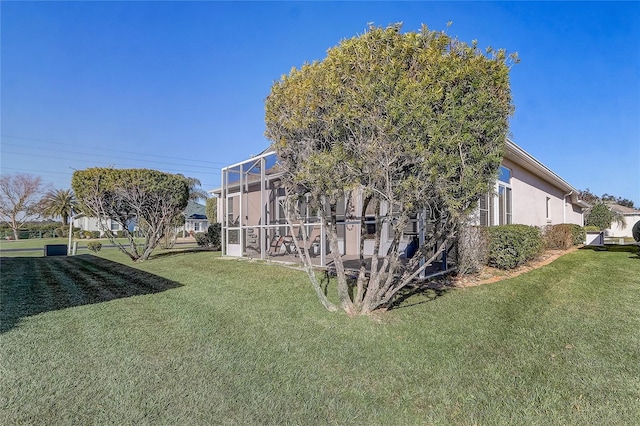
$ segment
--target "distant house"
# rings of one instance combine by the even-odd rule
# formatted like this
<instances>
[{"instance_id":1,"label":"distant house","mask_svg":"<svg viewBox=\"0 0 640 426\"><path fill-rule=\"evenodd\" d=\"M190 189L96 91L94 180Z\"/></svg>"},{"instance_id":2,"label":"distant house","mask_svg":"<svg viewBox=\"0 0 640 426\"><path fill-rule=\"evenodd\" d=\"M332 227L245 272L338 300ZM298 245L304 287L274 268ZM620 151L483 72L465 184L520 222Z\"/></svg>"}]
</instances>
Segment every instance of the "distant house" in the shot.
<instances>
[{"instance_id":1,"label":"distant house","mask_svg":"<svg viewBox=\"0 0 640 426\"><path fill-rule=\"evenodd\" d=\"M206 210L205 206L190 200L186 208L183 213L185 217L185 224L177 229L178 233L182 233L182 236L186 236L191 233L206 232L209 225L206 215ZM100 231L102 236L105 234L99 226L98 219L94 217L89 217L83 216L73 220L73 227L79 228L83 231ZM120 224L107 218L103 223L105 228L115 232L123 230ZM135 225L135 221L132 220L131 231Z\"/></svg>"},{"instance_id":2,"label":"distant house","mask_svg":"<svg viewBox=\"0 0 640 426\"><path fill-rule=\"evenodd\" d=\"M73 228L80 228L81 231L97 231L101 232L101 236L104 232L101 229L109 229L114 232L123 230L120 224L110 219L103 221L104 226L100 228L98 219L94 217L81 216L73 219Z\"/></svg>"},{"instance_id":3,"label":"distant house","mask_svg":"<svg viewBox=\"0 0 640 426\"><path fill-rule=\"evenodd\" d=\"M222 222L223 253L230 256L264 258L285 253L292 254L294 238L300 240L303 229L297 227L293 231L287 225L284 208L285 194L280 181L281 173L275 151L267 151L262 154L222 169L221 188L211 192L220 198L218 205L218 216ZM480 199L476 220L478 224L486 226L509 224L523 224L541 227L554 224L567 223L584 225L583 210L590 205L581 200L579 191L513 142L507 139L506 151L494 189ZM355 207L355 211L345 211L345 201L339 202L337 207L338 231L340 253L346 255L359 255L361 249L359 243L361 232L360 220L354 217L354 212L360 210L362 200L357 196L350 204ZM327 249L325 230L319 220L302 201L301 209L306 215L303 219L305 230L315 244L304 248L319 255L319 265L325 265ZM374 212L366 212L364 255L373 255L376 221ZM404 233L405 237L400 246L401 251L419 234L420 218L415 218ZM386 221L381 231L382 242L378 255L385 254L393 239L393 229ZM382 214L393 216L393 212L383 211Z\"/></svg>"},{"instance_id":4,"label":"distant house","mask_svg":"<svg viewBox=\"0 0 640 426\"><path fill-rule=\"evenodd\" d=\"M206 207L203 205L190 200L183 214L185 217L185 223L183 227L178 228L178 232L182 232L183 237L192 233L205 232L207 231L209 224L206 214Z\"/></svg>"},{"instance_id":5,"label":"distant house","mask_svg":"<svg viewBox=\"0 0 640 426\"><path fill-rule=\"evenodd\" d=\"M605 230L605 235L612 237L632 237L632 228L636 222L640 221L640 210L638 209L628 207L613 203L608 203L609 208L614 211L620 213L624 216L626 224L623 226L613 222L610 229Z\"/></svg>"}]
</instances>

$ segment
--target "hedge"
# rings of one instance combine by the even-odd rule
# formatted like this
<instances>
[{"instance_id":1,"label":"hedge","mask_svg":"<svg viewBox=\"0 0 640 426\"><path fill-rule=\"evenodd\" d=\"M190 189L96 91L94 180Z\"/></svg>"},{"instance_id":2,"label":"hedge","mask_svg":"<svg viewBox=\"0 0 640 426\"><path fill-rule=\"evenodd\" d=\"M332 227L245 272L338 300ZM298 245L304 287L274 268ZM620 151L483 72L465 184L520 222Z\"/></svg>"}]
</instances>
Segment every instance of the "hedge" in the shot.
<instances>
[{"instance_id":1,"label":"hedge","mask_svg":"<svg viewBox=\"0 0 640 426\"><path fill-rule=\"evenodd\" d=\"M512 269L534 259L541 253L543 246L543 241L541 231L535 227L523 225L502 225L488 228L489 246L488 265L502 269Z\"/></svg>"},{"instance_id":2,"label":"hedge","mask_svg":"<svg viewBox=\"0 0 640 426\"><path fill-rule=\"evenodd\" d=\"M545 227L544 232L544 244L546 249L556 249L565 250L573 246L585 243L586 233L583 227L575 224L557 224Z\"/></svg>"}]
</instances>

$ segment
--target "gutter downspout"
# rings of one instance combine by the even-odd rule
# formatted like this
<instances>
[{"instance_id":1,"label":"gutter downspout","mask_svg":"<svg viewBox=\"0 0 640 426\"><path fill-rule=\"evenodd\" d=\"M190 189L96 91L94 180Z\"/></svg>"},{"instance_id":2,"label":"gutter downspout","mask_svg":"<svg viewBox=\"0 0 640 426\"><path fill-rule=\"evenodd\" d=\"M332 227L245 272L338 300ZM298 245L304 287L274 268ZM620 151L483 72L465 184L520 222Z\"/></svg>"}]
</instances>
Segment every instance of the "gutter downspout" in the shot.
<instances>
[{"instance_id":1,"label":"gutter downspout","mask_svg":"<svg viewBox=\"0 0 640 426\"><path fill-rule=\"evenodd\" d=\"M567 196L571 196L573 192L573 190L563 196L563 223L567 223L566 220L566 198Z\"/></svg>"}]
</instances>

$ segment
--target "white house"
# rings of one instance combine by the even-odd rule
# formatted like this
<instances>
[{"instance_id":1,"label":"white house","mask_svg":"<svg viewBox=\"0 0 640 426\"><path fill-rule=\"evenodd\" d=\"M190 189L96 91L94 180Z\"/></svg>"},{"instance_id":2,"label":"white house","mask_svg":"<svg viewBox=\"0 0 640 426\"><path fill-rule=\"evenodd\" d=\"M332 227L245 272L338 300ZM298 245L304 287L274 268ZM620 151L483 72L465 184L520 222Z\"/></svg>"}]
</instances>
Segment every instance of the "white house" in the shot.
<instances>
[{"instance_id":1,"label":"white house","mask_svg":"<svg viewBox=\"0 0 640 426\"><path fill-rule=\"evenodd\" d=\"M636 222L640 221L640 210L638 209L628 207L613 203L608 203L608 206L613 210L623 215L625 219L625 225L623 226L613 222L610 229L605 230L605 235L612 237L632 237L632 228Z\"/></svg>"},{"instance_id":2,"label":"white house","mask_svg":"<svg viewBox=\"0 0 640 426\"><path fill-rule=\"evenodd\" d=\"M183 227L178 228L178 232L182 232L183 237L191 233L206 232L208 228L209 224L206 214L206 207L194 201L190 200L183 214L185 217L185 223Z\"/></svg>"}]
</instances>

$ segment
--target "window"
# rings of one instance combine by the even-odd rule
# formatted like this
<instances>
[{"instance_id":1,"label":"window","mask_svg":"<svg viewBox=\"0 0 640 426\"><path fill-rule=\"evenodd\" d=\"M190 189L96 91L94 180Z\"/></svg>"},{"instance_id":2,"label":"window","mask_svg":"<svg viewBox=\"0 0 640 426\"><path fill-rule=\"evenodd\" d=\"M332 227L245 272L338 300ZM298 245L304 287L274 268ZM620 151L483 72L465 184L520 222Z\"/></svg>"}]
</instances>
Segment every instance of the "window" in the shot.
<instances>
[{"instance_id":1,"label":"window","mask_svg":"<svg viewBox=\"0 0 640 426\"><path fill-rule=\"evenodd\" d=\"M493 193L489 193L482 196L479 203L480 223L478 223L482 226L492 226L494 223L494 197Z\"/></svg>"},{"instance_id":2,"label":"window","mask_svg":"<svg viewBox=\"0 0 640 426\"><path fill-rule=\"evenodd\" d=\"M195 222L193 225L193 229L195 232L199 232L200 230L200 224L199 222Z\"/></svg>"},{"instance_id":3,"label":"window","mask_svg":"<svg viewBox=\"0 0 640 426\"><path fill-rule=\"evenodd\" d=\"M550 214L550 198L548 197L546 197L546 205L545 203L546 209L546 218L549 223L551 219Z\"/></svg>"},{"instance_id":4,"label":"window","mask_svg":"<svg viewBox=\"0 0 640 426\"><path fill-rule=\"evenodd\" d=\"M510 184L511 176L511 170L504 166L500 166L499 172L498 179L499 182L503 182L509 184Z\"/></svg>"},{"instance_id":5,"label":"window","mask_svg":"<svg viewBox=\"0 0 640 426\"><path fill-rule=\"evenodd\" d=\"M111 221L110 226L110 230L113 231L118 231L120 230L120 226L119 223L115 222L116 221Z\"/></svg>"},{"instance_id":6,"label":"window","mask_svg":"<svg viewBox=\"0 0 640 426\"><path fill-rule=\"evenodd\" d=\"M495 190L481 197L479 201L479 224L483 226L504 225L512 223L512 191L511 184L512 170L502 165L499 170L498 179Z\"/></svg>"},{"instance_id":7,"label":"window","mask_svg":"<svg viewBox=\"0 0 640 426\"><path fill-rule=\"evenodd\" d=\"M504 225L512 223L512 203L511 188L503 185L499 185L498 192L498 210L499 225Z\"/></svg>"}]
</instances>

